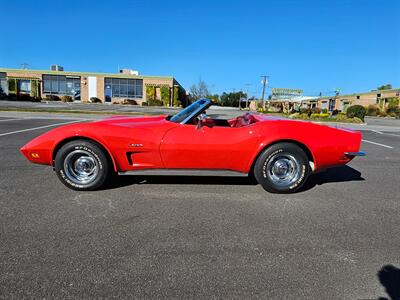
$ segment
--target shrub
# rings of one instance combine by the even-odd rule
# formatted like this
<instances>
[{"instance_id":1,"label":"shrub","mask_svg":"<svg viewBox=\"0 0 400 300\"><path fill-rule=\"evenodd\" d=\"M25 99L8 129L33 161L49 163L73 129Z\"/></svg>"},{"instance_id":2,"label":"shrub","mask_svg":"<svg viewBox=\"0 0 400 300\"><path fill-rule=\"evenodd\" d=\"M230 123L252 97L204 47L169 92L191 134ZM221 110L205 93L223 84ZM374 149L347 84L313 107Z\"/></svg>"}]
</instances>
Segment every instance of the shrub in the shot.
<instances>
[{"instance_id":1,"label":"shrub","mask_svg":"<svg viewBox=\"0 0 400 300\"><path fill-rule=\"evenodd\" d=\"M15 99L15 100L20 101L32 101L32 103L35 99L28 94L19 94Z\"/></svg>"},{"instance_id":2,"label":"shrub","mask_svg":"<svg viewBox=\"0 0 400 300\"><path fill-rule=\"evenodd\" d=\"M367 108L367 115L370 116L375 116L379 115L380 111L380 108L376 105L369 105Z\"/></svg>"},{"instance_id":3,"label":"shrub","mask_svg":"<svg viewBox=\"0 0 400 300\"><path fill-rule=\"evenodd\" d=\"M60 98L56 95L46 95L45 98L45 100L50 101L60 101Z\"/></svg>"},{"instance_id":4,"label":"shrub","mask_svg":"<svg viewBox=\"0 0 400 300\"><path fill-rule=\"evenodd\" d=\"M328 109L324 108L323 110L322 108L322 113L325 114L329 113L328 112Z\"/></svg>"},{"instance_id":5,"label":"shrub","mask_svg":"<svg viewBox=\"0 0 400 300\"><path fill-rule=\"evenodd\" d=\"M271 112L283 112L284 106L283 108L283 103L281 102L275 102L273 101L268 103L269 105L269 109L270 107ZM262 107L262 103L261 101L261 105Z\"/></svg>"},{"instance_id":6,"label":"shrub","mask_svg":"<svg viewBox=\"0 0 400 300\"><path fill-rule=\"evenodd\" d=\"M331 116L327 113L320 114L314 113L312 114L311 114L310 118L312 119L316 119L316 120L320 119L321 120L329 118Z\"/></svg>"},{"instance_id":7,"label":"shrub","mask_svg":"<svg viewBox=\"0 0 400 300\"><path fill-rule=\"evenodd\" d=\"M386 117L387 116L387 112L383 111L380 111L379 114L380 117Z\"/></svg>"},{"instance_id":8,"label":"shrub","mask_svg":"<svg viewBox=\"0 0 400 300\"><path fill-rule=\"evenodd\" d=\"M321 113L321 109L317 107L315 107L311 109L311 113L316 114L320 114Z\"/></svg>"},{"instance_id":9,"label":"shrub","mask_svg":"<svg viewBox=\"0 0 400 300\"><path fill-rule=\"evenodd\" d=\"M148 103L144 101L140 104L143 106L148 106Z\"/></svg>"},{"instance_id":10,"label":"shrub","mask_svg":"<svg viewBox=\"0 0 400 300\"><path fill-rule=\"evenodd\" d=\"M364 118L366 114L366 110L364 106L358 105L354 105L347 108L346 115L348 118L352 118L356 117L364 121Z\"/></svg>"},{"instance_id":11,"label":"shrub","mask_svg":"<svg viewBox=\"0 0 400 300\"><path fill-rule=\"evenodd\" d=\"M388 115L392 116L393 117L397 117L395 116L400 115L400 107L389 107L386 111Z\"/></svg>"},{"instance_id":12,"label":"shrub","mask_svg":"<svg viewBox=\"0 0 400 300\"><path fill-rule=\"evenodd\" d=\"M352 121L354 123L363 123L363 120L359 119L361 118L356 117L352 118L351 122Z\"/></svg>"},{"instance_id":13,"label":"shrub","mask_svg":"<svg viewBox=\"0 0 400 300\"><path fill-rule=\"evenodd\" d=\"M395 108L399 107L400 98L397 98L393 97L388 99L389 101L388 108Z\"/></svg>"},{"instance_id":14,"label":"shrub","mask_svg":"<svg viewBox=\"0 0 400 300\"><path fill-rule=\"evenodd\" d=\"M309 119L309 115L306 113L301 113L298 115L298 119L302 119L307 120Z\"/></svg>"},{"instance_id":15,"label":"shrub","mask_svg":"<svg viewBox=\"0 0 400 300\"><path fill-rule=\"evenodd\" d=\"M345 121L346 119L346 115L343 113L338 113L340 114L336 115L336 121Z\"/></svg>"},{"instance_id":16,"label":"shrub","mask_svg":"<svg viewBox=\"0 0 400 300\"><path fill-rule=\"evenodd\" d=\"M125 105L138 105L138 104L135 100L131 99L124 99L120 101L120 104Z\"/></svg>"},{"instance_id":17,"label":"shrub","mask_svg":"<svg viewBox=\"0 0 400 300\"><path fill-rule=\"evenodd\" d=\"M97 97L91 97L89 101L91 103L102 103L101 99L100 99Z\"/></svg>"},{"instance_id":18,"label":"shrub","mask_svg":"<svg viewBox=\"0 0 400 300\"><path fill-rule=\"evenodd\" d=\"M41 97L37 96L35 97L31 97L31 101L34 102L40 102L41 101Z\"/></svg>"},{"instance_id":19,"label":"shrub","mask_svg":"<svg viewBox=\"0 0 400 300\"><path fill-rule=\"evenodd\" d=\"M339 110L336 109L332 111L332 116L338 115L339 111Z\"/></svg>"},{"instance_id":20,"label":"shrub","mask_svg":"<svg viewBox=\"0 0 400 300\"><path fill-rule=\"evenodd\" d=\"M163 101L156 99L148 99L147 104L148 102L148 106L163 106Z\"/></svg>"},{"instance_id":21,"label":"shrub","mask_svg":"<svg viewBox=\"0 0 400 300\"><path fill-rule=\"evenodd\" d=\"M301 108L300 111L301 114L307 114L305 115L310 116L312 114L312 110L309 108Z\"/></svg>"},{"instance_id":22,"label":"shrub","mask_svg":"<svg viewBox=\"0 0 400 300\"><path fill-rule=\"evenodd\" d=\"M65 95L61 97L61 101L64 102L73 102L73 98L71 96Z\"/></svg>"}]
</instances>

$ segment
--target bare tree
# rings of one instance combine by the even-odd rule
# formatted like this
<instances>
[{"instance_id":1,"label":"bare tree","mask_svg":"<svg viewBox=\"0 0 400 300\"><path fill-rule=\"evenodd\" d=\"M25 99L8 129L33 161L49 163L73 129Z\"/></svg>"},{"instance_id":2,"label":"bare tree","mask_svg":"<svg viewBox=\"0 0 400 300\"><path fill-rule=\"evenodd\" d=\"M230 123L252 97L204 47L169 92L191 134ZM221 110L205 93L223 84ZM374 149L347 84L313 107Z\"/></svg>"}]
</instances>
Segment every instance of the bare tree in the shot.
<instances>
[{"instance_id":1,"label":"bare tree","mask_svg":"<svg viewBox=\"0 0 400 300\"><path fill-rule=\"evenodd\" d=\"M201 79L199 79L198 83L191 86L190 89L191 98L194 100L198 100L198 99L207 97L210 94L207 83Z\"/></svg>"}]
</instances>

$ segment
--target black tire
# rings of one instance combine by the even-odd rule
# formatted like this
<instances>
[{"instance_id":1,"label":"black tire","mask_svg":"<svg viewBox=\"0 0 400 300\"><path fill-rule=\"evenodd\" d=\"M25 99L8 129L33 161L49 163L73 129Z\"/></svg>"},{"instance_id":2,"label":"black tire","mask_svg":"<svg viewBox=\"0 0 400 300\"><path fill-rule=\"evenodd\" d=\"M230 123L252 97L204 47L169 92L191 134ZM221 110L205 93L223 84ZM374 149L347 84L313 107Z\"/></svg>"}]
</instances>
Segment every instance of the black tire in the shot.
<instances>
[{"instance_id":1,"label":"black tire","mask_svg":"<svg viewBox=\"0 0 400 300\"><path fill-rule=\"evenodd\" d=\"M308 179L310 171L309 161L306 154L303 149L295 144L287 142L281 142L273 145L264 150L258 157L254 167L254 176L258 182L266 191L274 193L292 193L298 191Z\"/></svg>"},{"instance_id":2,"label":"black tire","mask_svg":"<svg viewBox=\"0 0 400 300\"><path fill-rule=\"evenodd\" d=\"M55 159L55 170L57 175L61 182L69 188L74 190L85 191L97 190L105 184L110 175L112 166L102 148L97 144L93 142L85 140L74 140L63 145L56 154Z\"/></svg>"}]
</instances>

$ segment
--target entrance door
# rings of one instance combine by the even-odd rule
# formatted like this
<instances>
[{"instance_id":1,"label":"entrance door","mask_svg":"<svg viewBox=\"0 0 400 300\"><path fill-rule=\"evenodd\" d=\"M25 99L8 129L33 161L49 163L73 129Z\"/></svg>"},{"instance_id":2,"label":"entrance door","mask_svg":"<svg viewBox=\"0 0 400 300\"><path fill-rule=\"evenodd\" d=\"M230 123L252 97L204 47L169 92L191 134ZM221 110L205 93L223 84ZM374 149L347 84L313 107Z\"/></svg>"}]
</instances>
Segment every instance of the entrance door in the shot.
<instances>
[{"instance_id":1,"label":"entrance door","mask_svg":"<svg viewBox=\"0 0 400 300\"><path fill-rule=\"evenodd\" d=\"M210 127L204 126L199 129L194 125L181 124L167 132L163 138L160 147L160 152L165 168L172 169L186 168L189 169L208 169L231 170L245 172L254 152L254 147L256 144L257 136L252 125L240 127L222 127L218 126Z\"/></svg>"},{"instance_id":2,"label":"entrance door","mask_svg":"<svg viewBox=\"0 0 400 300\"><path fill-rule=\"evenodd\" d=\"M97 97L97 78L93 76L89 76L88 79L88 94L90 100L93 97Z\"/></svg>"},{"instance_id":3,"label":"entrance door","mask_svg":"<svg viewBox=\"0 0 400 300\"><path fill-rule=\"evenodd\" d=\"M111 103L112 97L112 90L111 85L105 85L105 92L104 90L105 98L105 102L107 103Z\"/></svg>"}]
</instances>

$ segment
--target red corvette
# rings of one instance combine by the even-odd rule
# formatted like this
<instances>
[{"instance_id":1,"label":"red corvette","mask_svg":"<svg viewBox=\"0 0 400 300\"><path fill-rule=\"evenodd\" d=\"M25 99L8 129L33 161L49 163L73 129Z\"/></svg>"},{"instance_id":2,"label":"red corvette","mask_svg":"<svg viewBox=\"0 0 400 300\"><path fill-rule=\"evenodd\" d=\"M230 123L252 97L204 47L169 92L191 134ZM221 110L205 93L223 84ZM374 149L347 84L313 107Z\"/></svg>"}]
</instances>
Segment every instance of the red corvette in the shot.
<instances>
[{"instance_id":1,"label":"red corvette","mask_svg":"<svg viewBox=\"0 0 400 300\"><path fill-rule=\"evenodd\" d=\"M365 154L360 151L361 133L343 129L337 129L312 123L282 119L247 113L242 116L229 120L206 118L205 112L212 102L207 99L201 99L172 116L130 117L113 117L98 121L72 124L54 129L34 139L21 148L23 155L31 162L53 166L61 182L71 189L80 190L95 190L104 185L109 177L114 174L163 175L202 175L243 176L254 175L257 181L269 192L284 193L297 191L304 184L311 173L333 166L346 164L356 156Z\"/></svg>"}]
</instances>

